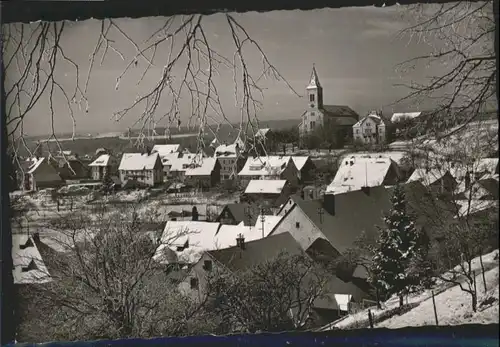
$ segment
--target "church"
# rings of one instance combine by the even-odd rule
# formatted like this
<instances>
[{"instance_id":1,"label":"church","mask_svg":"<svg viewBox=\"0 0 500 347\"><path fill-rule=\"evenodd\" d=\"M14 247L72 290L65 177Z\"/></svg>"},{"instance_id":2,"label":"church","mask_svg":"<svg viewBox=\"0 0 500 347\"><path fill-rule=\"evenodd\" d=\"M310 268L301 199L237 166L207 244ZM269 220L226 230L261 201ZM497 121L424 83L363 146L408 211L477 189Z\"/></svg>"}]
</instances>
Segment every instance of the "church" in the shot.
<instances>
[{"instance_id":1,"label":"church","mask_svg":"<svg viewBox=\"0 0 500 347\"><path fill-rule=\"evenodd\" d=\"M309 84L306 89L307 99L308 105L307 110L303 113L299 129L302 136L310 133L319 127L330 125L341 128L345 134L351 133L352 126L358 122L359 118L358 114L348 106L334 105L323 105L323 90L321 85L314 64Z\"/></svg>"}]
</instances>

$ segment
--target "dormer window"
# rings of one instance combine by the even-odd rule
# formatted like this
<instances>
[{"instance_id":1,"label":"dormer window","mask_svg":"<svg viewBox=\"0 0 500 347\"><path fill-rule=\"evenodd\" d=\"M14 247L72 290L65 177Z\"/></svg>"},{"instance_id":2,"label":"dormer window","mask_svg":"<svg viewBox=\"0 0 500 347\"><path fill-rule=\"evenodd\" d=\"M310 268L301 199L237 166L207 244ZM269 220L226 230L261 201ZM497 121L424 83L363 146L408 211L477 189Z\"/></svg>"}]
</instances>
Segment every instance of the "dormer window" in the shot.
<instances>
[{"instance_id":1,"label":"dormer window","mask_svg":"<svg viewBox=\"0 0 500 347\"><path fill-rule=\"evenodd\" d=\"M23 267L22 267L21 271L23 272L27 272L33 270L37 270L38 268L33 258L28 265L29 266Z\"/></svg>"}]
</instances>

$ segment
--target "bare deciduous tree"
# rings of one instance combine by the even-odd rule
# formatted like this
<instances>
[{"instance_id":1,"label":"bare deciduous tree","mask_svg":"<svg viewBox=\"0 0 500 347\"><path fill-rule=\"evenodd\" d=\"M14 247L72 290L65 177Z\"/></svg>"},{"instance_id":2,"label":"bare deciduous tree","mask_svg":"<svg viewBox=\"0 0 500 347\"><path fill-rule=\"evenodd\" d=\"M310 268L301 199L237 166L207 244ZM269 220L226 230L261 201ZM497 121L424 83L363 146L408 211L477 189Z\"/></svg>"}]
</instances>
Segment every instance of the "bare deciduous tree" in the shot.
<instances>
[{"instance_id":1,"label":"bare deciduous tree","mask_svg":"<svg viewBox=\"0 0 500 347\"><path fill-rule=\"evenodd\" d=\"M283 82L294 93L298 95L269 60L259 45L238 21L236 15L224 13L228 32L234 48L233 55L229 57L216 50L205 30L206 15L176 16L165 18L161 26L142 42L131 37L120 20L106 19L100 21L100 31L93 49L89 54L89 67L86 75L65 48L62 38L75 23L65 21L56 23L42 22L27 24L8 24L2 26L4 68L7 73L6 85L7 103L7 122L13 152L17 154L20 147L30 150L25 142L24 120L41 100L48 100L50 113L48 118L53 128L48 140L54 140L61 151L61 145L56 135L55 124L56 115L54 98L56 93L61 94L66 102L67 113L73 122L73 138L76 130L75 111L90 113L91 107L87 97L94 68L111 55L126 62L124 70L116 76L116 89L120 88L122 80L134 68L143 69L137 85L141 87L144 78L154 67L161 66L162 70L153 87L149 87L125 108L116 111L113 116L116 121L120 121L128 114L133 114L135 120L130 127L138 127L138 145L148 136L156 135L156 130L160 124L166 127L165 137L171 126L181 126L181 119L188 119L187 126L197 127L199 149L205 146L202 139L205 134L217 135L217 131L221 124L230 123L220 98L216 80L222 68L233 72L235 102L240 111L240 126L234 129L238 135L253 137L258 129L258 114L262 104L263 89L260 84L264 78L272 78ZM262 58L262 70L257 75L245 55L253 47ZM60 73L57 68L61 65L71 66L75 78L71 87L59 80ZM126 46L132 47L135 52L129 56L122 52ZM189 113L184 109L187 104L191 105ZM170 106L165 109L163 105L168 102Z\"/></svg>"},{"instance_id":2,"label":"bare deciduous tree","mask_svg":"<svg viewBox=\"0 0 500 347\"><path fill-rule=\"evenodd\" d=\"M313 314L312 310L315 300L323 297L326 293L325 287L329 277L325 270L321 268L306 255L291 255L283 252L274 258L244 271L230 272L218 271L208 278L208 297L214 301L215 311L231 328L248 332L265 331L279 331L303 329Z\"/></svg>"},{"instance_id":3,"label":"bare deciduous tree","mask_svg":"<svg viewBox=\"0 0 500 347\"><path fill-rule=\"evenodd\" d=\"M447 129L452 125L465 124L478 119L482 113L494 107L496 87L496 57L494 46L495 24L492 1L476 2L459 1L454 3L438 4L417 4L403 10L403 15L411 24L400 33L401 38L407 38L411 41L428 44L431 52L402 62L398 67L403 71L412 69L418 64L424 64L429 67L434 67L444 72L430 78L427 83L419 83L413 82L409 85L404 85L410 89L409 94L400 101L414 100L417 104L426 99L436 100L438 105L429 118L432 125L429 129L440 131Z\"/></svg>"},{"instance_id":4,"label":"bare deciduous tree","mask_svg":"<svg viewBox=\"0 0 500 347\"><path fill-rule=\"evenodd\" d=\"M41 276L50 276L53 281L33 288L31 293L38 308L52 312L51 317L44 319L28 312L27 318L21 325L21 330L35 328L29 324L42 324L41 328L51 332L53 340L88 340L101 338L150 337L164 335L179 335L192 333L192 327L202 313L203 303L194 303L179 293L165 266L152 259L159 246L158 230L151 226L151 215L141 214L133 207L125 207L112 213L104 212L95 219L82 213L75 213L60 220L58 229L63 235L54 239L63 252L46 251L43 256L50 273ZM170 242L174 242L180 235L171 235ZM169 241L164 234L162 240L168 245Z\"/></svg>"}]
</instances>

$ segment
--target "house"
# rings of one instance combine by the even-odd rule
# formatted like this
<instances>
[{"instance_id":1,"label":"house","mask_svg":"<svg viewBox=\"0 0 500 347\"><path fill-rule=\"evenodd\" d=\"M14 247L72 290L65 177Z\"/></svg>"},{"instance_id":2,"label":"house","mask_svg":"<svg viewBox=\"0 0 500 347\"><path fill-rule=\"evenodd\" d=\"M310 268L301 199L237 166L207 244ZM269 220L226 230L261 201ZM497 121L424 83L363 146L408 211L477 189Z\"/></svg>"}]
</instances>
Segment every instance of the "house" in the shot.
<instances>
[{"instance_id":1,"label":"house","mask_svg":"<svg viewBox=\"0 0 500 347\"><path fill-rule=\"evenodd\" d=\"M248 184L245 190L244 194L244 198L248 201L254 203L258 202L268 206L280 206L287 199L290 194L290 186L288 185L286 180L271 180L263 179L261 180L251 180Z\"/></svg>"},{"instance_id":2,"label":"house","mask_svg":"<svg viewBox=\"0 0 500 347\"><path fill-rule=\"evenodd\" d=\"M221 168L221 181L231 180L235 178L237 174L242 168L245 161L241 154L240 148L238 143L233 143L235 144L227 145L224 144L219 146L215 149L214 156L220 164Z\"/></svg>"},{"instance_id":3,"label":"house","mask_svg":"<svg viewBox=\"0 0 500 347\"><path fill-rule=\"evenodd\" d=\"M251 226L255 225L258 216L262 213L270 213L270 210L256 204L242 203L226 204L217 217L215 221L222 224L235 225L242 223L243 221L244 225Z\"/></svg>"},{"instance_id":4,"label":"house","mask_svg":"<svg viewBox=\"0 0 500 347\"><path fill-rule=\"evenodd\" d=\"M368 115L357 122L352 126L353 137L354 141L366 144L381 144L386 142L387 130L387 125L381 115L371 111Z\"/></svg>"},{"instance_id":5,"label":"house","mask_svg":"<svg viewBox=\"0 0 500 347\"><path fill-rule=\"evenodd\" d=\"M342 130L343 135L348 135L352 126L358 121L359 115L348 106L328 105L323 105L323 90L321 85L314 64L309 84L306 89L308 106L306 111L301 115L301 122L299 126L299 131L302 136L306 135L321 126L327 127L331 123Z\"/></svg>"},{"instance_id":6,"label":"house","mask_svg":"<svg viewBox=\"0 0 500 347\"><path fill-rule=\"evenodd\" d=\"M216 158L202 158L201 160L192 163L186 168L185 173L185 183L193 187L202 188L208 188L215 187L220 181L220 165Z\"/></svg>"},{"instance_id":7,"label":"house","mask_svg":"<svg viewBox=\"0 0 500 347\"><path fill-rule=\"evenodd\" d=\"M160 240L160 245L154 257L155 260L161 263L175 263L188 265L197 263L200 258L205 251L220 249L232 246L236 244L236 239L240 233L248 240L254 240L260 238L261 234L252 227L244 226L242 222L238 225L222 225L219 223L195 221L168 221L165 226L163 233Z\"/></svg>"},{"instance_id":8,"label":"house","mask_svg":"<svg viewBox=\"0 0 500 347\"><path fill-rule=\"evenodd\" d=\"M417 181L430 188L436 193L441 195L444 194L446 195L451 194L456 191L457 183L456 179L452 175L449 170L447 170L436 168L417 168L410 177L407 181L407 183L413 182Z\"/></svg>"},{"instance_id":9,"label":"house","mask_svg":"<svg viewBox=\"0 0 500 347\"><path fill-rule=\"evenodd\" d=\"M315 166L313 162L309 156L292 156L292 159L298 171L299 175L299 181L300 183L309 182L312 180L314 171L316 167Z\"/></svg>"},{"instance_id":10,"label":"house","mask_svg":"<svg viewBox=\"0 0 500 347\"><path fill-rule=\"evenodd\" d=\"M56 188L62 186L64 183L56 169L53 165L49 164L49 159L42 157L40 158L34 158L28 161L26 165L28 170L24 171L24 176L22 180L22 189L25 191L34 191L47 188Z\"/></svg>"},{"instance_id":11,"label":"house","mask_svg":"<svg viewBox=\"0 0 500 347\"><path fill-rule=\"evenodd\" d=\"M237 245L231 247L205 252L196 265L192 267L185 279L179 286L180 291L194 300L204 300L207 292L207 280L211 273L231 273L235 275L242 273L271 260L284 251L290 256L301 255L308 257L289 233L284 233L256 240L248 240L243 237L238 237ZM347 312L349 303L359 301L369 296L362 289L350 282L345 282L333 275L326 275L324 293L313 301L311 317L314 325L321 325L334 320ZM307 286L310 282L305 278L298 286ZM291 312L292 318L295 313L292 308Z\"/></svg>"},{"instance_id":12,"label":"house","mask_svg":"<svg viewBox=\"0 0 500 347\"><path fill-rule=\"evenodd\" d=\"M238 177L242 185L246 186L251 180L266 179L270 180L274 179L279 180L287 180L292 189L298 185L299 173L292 158L288 156L262 156L260 157L251 157L247 159L243 168L238 174Z\"/></svg>"},{"instance_id":13,"label":"house","mask_svg":"<svg viewBox=\"0 0 500 347\"><path fill-rule=\"evenodd\" d=\"M123 155L118 169L120 178L122 185L125 185L127 181L134 181L149 186L154 186L163 182L163 173L161 161L158 153L124 153Z\"/></svg>"},{"instance_id":14,"label":"house","mask_svg":"<svg viewBox=\"0 0 500 347\"><path fill-rule=\"evenodd\" d=\"M164 162L164 170L168 165L168 177L171 179L176 180L181 182L184 181L185 177L186 170L191 166L199 164L204 158L202 153L195 154L189 153L183 153L178 156L174 154L167 157L168 163Z\"/></svg>"},{"instance_id":15,"label":"house","mask_svg":"<svg viewBox=\"0 0 500 347\"><path fill-rule=\"evenodd\" d=\"M283 217L271 232L272 235L288 231L306 251L318 240L326 240L332 247L330 254L339 255L352 246L363 231L369 239L378 237L379 228L384 226L383 218L392 206L390 200L394 188L387 188L383 186L378 186L337 194L325 194L321 200L304 200L296 195L290 197L277 214ZM431 235L441 230L453 217L451 204L446 204L432 196L427 188L418 181L403 185L405 191L408 213L415 217L417 226L424 228Z\"/></svg>"},{"instance_id":16,"label":"house","mask_svg":"<svg viewBox=\"0 0 500 347\"><path fill-rule=\"evenodd\" d=\"M112 157L108 154L101 154L98 158L93 161L89 166L91 170L91 176L93 180L97 180L99 181L103 180L108 173L109 175L113 174L112 169Z\"/></svg>"},{"instance_id":17,"label":"house","mask_svg":"<svg viewBox=\"0 0 500 347\"><path fill-rule=\"evenodd\" d=\"M58 167L57 169L60 176L63 180L76 180L89 178L90 174L90 171L88 166L89 162L88 161L78 157L77 155L66 155L66 157L62 157L58 158Z\"/></svg>"},{"instance_id":18,"label":"house","mask_svg":"<svg viewBox=\"0 0 500 347\"><path fill-rule=\"evenodd\" d=\"M180 144L158 144L154 145L151 152L153 153L156 152L159 154L160 158L162 158L167 155L175 153L180 153L182 152L182 148Z\"/></svg>"},{"instance_id":19,"label":"house","mask_svg":"<svg viewBox=\"0 0 500 347\"><path fill-rule=\"evenodd\" d=\"M12 272L13 276L14 284L41 284L50 282L52 279L48 270L37 247L35 240L31 236L19 234L12 235L12 250L13 268Z\"/></svg>"},{"instance_id":20,"label":"house","mask_svg":"<svg viewBox=\"0 0 500 347\"><path fill-rule=\"evenodd\" d=\"M352 156L343 158L340 164L337 172L331 184L327 186L326 194L337 194L355 190L359 190L363 187L374 187L384 185L394 185L398 183L401 176L399 169L396 163L389 158L381 155L375 158L369 156L367 157Z\"/></svg>"}]
</instances>

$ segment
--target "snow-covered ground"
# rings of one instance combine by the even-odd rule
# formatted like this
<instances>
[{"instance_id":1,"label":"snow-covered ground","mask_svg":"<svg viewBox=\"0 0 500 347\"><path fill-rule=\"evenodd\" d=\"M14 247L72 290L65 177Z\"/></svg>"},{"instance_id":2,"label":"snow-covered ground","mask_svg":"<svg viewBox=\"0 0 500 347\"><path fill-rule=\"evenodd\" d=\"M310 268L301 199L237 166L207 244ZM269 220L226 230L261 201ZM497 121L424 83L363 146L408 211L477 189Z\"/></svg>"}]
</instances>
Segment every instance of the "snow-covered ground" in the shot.
<instances>
[{"instance_id":1,"label":"snow-covered ground","mask_svg":"<svg viewBox=\"0 0 500 347\"><path fill-rule=\"evenodd\" d=\"M499 262L498 257L499 249L483 256L483 262L486 272L487 285L488 293L484 292L479 256L472 261L472 269L478 274L476 280L478 292L478 312L472 314L470 295L462 291L460 287L438 279L433 289L409 296L407 302L417 306L408 312L401 315L394 316L375 325L379 327L393 328L411 326L433 325L435 322L432 301L432 291L434 291L439 325L445 325L487 322L498 322L498 270ZM347 316L339 320L329 324L320 329L322 331L334 329L352 329L361 326L368 326L368 308ZM369 307L375 320L399 306L399 298L395 296L383 303L380 310L375 307ZM488 296L494 296L497 300L491 307L479 307L480 303Z\"/></svg>"}]
</instances>

